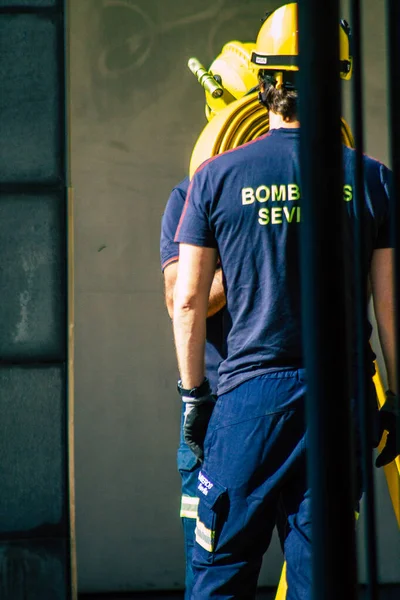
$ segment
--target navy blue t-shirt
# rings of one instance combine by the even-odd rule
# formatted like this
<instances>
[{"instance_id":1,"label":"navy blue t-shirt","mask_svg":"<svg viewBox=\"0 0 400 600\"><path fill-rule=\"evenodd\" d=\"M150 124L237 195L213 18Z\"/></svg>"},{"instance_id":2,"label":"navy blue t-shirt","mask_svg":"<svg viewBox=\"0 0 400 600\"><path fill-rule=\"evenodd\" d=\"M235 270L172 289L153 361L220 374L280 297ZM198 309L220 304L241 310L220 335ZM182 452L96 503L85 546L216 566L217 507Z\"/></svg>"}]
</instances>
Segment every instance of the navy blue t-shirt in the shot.
<instances>
[{"instance_id":1,"label":"navy blue t-shirt","mask_svg":"<svg viewBox=\"0 0 400 600\"><path fill-rule=\"evenodd\" d=\"M176 231L184 205L189 185L189 178L184 178L172 191L166 206L162 219L160 245L161 266L163 271L168 264L179 260L179 244L174 239ZM218 378L218 368L220 363L224 357L223 324L223 316L224 308L222 310L207 319L206 328L206 340L205 357L206 373L211 385L213 392L216 394Z\"/></svg>"},{"instance_id":2,"label":"navy blue t-shirt","mask_svg":"<svg viewBox=\"0 0 400 600\"><path fill-rule=\"evenodd\" d=\"M199 167L191 183L175 239L179 242L217 248L224 274L227 300L226 314L227 358L220 364L218 394L225 393L246 380L271 370L302 366L302 356L300 292L299 233L301 210L299 151L300 129L282 128L272 130L267 134L245 145L212 158ZM387 186L389 171L384 165L366 156L365 160L366 228L368 268L374 247L389 247L388 230L389 207ZM354 167L355 151L344 147L344 181L343 196L349 215L353 214Z\"/></svg>"}]
</instances>

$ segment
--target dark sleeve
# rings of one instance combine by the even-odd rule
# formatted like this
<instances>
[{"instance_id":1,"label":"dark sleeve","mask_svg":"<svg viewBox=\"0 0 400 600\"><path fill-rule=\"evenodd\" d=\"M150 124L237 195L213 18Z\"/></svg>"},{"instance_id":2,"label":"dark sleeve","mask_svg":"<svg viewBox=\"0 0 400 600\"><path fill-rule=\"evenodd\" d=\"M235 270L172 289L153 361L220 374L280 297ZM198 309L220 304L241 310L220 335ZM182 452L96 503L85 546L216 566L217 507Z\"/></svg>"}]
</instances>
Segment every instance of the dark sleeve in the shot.
<instances>
[{"instance_id":1,"label":"dark sleeve","mask_svg":"<svg viewBox=\"0 0 400 600\"><path fill-rule=\"evenodd\" d=\"M391 195L393 192L393 179L391 171L384 165L380 164L380 181L382 193L381 217L378 229L375 245L375 249L386 248L392 247L390 231L390 213Z\"/></svg>"},{"instance_id":2,"label":"dark sleeve","mask_svg":"<svg viewBox=\"0 0 400 600\"><path fill-rule=\"evenodd\" d=\"M211 180L207 163L204 163L196 172L190 184L182 214L175 237L176 242L191 244L204 247L217 248L216 241L210 226L210 209L213 199Z\"/></svg>"},{"instance_id":3,"label":"dark sleeve","mask_svg":"<svg viewBox=\"0 0 400 600\"><path fill-rule=\"evenodd\" d=\"M161 224L160 251L161 268L163 272L168 264L178 261L179 257L179 243L175 242L174 239L181 214L184 206L187 190L189 183L188 179L186 179L173 189L167 202L162 218Z\"/></svg>"}]
</instances>

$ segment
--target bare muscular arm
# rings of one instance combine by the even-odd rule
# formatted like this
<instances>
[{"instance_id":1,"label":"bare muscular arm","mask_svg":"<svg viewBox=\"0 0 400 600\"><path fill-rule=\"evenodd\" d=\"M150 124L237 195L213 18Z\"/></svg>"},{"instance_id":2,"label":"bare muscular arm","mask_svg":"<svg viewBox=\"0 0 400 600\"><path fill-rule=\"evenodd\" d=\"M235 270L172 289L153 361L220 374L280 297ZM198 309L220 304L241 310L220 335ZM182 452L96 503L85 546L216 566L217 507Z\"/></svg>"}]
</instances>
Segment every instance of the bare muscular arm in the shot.
<instances>
[{"instance_id":1,"label":"bare muscular arm","mask_svg":"<svg viewBox=\"0 0 400 600\"><path fill-rule=\"evenodd\" d=\"M203 381L205 374L204 356L206 335L206 320L208 312L208 301L216 267L217 253L214 248L205 248L181 243L178 272L174 292L173 326L178 365L183 388L189 389L199 386Z\"/></svg>"},{"instance_id":2,"label":"bare muscular arm","mask_svg":"<svg viewBox=\"0 0 400 600\"><path fill-rule=\"evenodd\" d=\"M208 308L207 317L211 317L222 309L226 305L226 300L223 285L222 269L218 268L215 272L211 287L208 303ZM164 281L165 301L168 312L171 319L173 318L173 308L174 302L173 298L175 285L178 271L178 261L167 265L164 270Z\"/></svg>"}]
</instances>

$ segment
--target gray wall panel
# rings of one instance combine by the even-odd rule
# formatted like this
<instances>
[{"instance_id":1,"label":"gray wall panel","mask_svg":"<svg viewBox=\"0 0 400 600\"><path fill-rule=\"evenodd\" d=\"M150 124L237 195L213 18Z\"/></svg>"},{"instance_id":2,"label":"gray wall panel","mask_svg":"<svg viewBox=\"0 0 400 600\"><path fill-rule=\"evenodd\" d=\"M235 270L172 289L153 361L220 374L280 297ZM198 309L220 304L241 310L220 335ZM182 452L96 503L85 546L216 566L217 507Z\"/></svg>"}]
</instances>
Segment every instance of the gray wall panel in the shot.
<instances>
[{"instance_id":1,"label":"gray wall panel","mask_svg":"<svg viewBox=\"0 0 400 600\"><path fill-rule=\"evenodd\" d=\"M57 58L57 32L55 22L33 15L15 15L0 14L0 75L1 83L0 106L0 160L2 167L0 173L0 182L19 181L39 181L43 182L56 181L61 178L60 147L61 135L59 113L59 107L61 102Z\"/></svg>"},{"instance_id":2,"label":"gray wall panel","mask_svg":"<svg viewBox=\"0 0 400 600\"><path fill-rule=\"evenodd\" d=\"M9 195L5 194L0 197L0 288L7 291L2 300L2 318L0 322L0 358L4 360L53 359L65 359L65 313L63 297L65 290L64 278L65 266L62 257L65 226L63 212L63 197L55 194L38 196L28 195Z\"/></svg>"},{"instance_id":3,"label":"gray wall panel","mask_svg":"<svg viewBox=\"0 0 400 600\"><path fill-rule=\"evenodd\" d=\"M52 527L62 525L57 534L65 533L66 517L66 493L64 476L65 470L63 447L65 443L64 424L65 413L64 404L65 381L62 367L11 367L1 366L0 371L0 461L1 466L0 479L0 529L3 539L14 534L19 537L36 536L54 534Z\"/></svg>"}]
</instances>

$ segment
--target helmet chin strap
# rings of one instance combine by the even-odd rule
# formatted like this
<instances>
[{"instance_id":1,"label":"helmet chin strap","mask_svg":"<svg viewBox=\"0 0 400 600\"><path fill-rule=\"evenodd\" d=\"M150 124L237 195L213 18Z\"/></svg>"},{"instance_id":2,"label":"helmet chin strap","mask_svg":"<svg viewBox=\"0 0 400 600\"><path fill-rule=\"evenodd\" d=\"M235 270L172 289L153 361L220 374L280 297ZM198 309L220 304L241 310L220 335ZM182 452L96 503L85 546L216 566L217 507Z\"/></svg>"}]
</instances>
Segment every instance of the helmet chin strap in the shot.
<instances>
[{"instance_id":1,"label":"helmet chin strap","mask_svg":"<svg viewBox=\"0 0 400 600\"><path fill-rule=\"evenodd\" d=\"M283 72L280 72L275 74L276 76L276 86L275 84L276 89L280 89L285 86L283 79Z\"/></svg>"}]
</instances>

